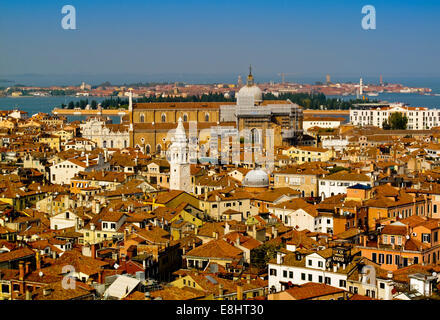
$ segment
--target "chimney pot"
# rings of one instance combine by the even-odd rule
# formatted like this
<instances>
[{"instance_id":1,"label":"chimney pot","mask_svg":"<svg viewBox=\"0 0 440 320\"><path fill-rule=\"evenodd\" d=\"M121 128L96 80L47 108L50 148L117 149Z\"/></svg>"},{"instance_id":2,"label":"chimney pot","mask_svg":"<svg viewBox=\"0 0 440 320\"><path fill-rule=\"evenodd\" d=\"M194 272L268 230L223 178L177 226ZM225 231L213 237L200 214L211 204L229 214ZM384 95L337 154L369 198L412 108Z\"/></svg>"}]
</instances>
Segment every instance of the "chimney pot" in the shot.
<instances>
[{"instance_id":1,"label":"chimney pot","mask_svg":"<svg viewBox=\"0 0 440 320\"><path fill-rule=\"evenodd\" d=\"M24 280L25 271L24 270L24 263L25 262L21 261L19 263L19 280L22 281Z\"/></svg>"}]
</instances>

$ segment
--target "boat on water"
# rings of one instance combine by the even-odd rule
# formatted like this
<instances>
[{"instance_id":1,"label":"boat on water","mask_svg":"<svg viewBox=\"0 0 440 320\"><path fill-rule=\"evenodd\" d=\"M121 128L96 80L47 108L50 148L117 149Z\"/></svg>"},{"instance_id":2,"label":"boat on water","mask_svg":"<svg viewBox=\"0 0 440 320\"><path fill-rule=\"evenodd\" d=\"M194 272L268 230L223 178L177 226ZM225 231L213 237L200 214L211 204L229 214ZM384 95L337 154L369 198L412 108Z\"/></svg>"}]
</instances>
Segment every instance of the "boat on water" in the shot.
<instances>
[{"instance_id":1,"label":"boat on water","mask_svg":"<svg viewBox=\"0 0 440 320\"><path fill-rule=\"evenodd\" d=\"M373 97L379 96L379 94L377 93L369 93L366 95Z\"/></svg>"}]
</instances>

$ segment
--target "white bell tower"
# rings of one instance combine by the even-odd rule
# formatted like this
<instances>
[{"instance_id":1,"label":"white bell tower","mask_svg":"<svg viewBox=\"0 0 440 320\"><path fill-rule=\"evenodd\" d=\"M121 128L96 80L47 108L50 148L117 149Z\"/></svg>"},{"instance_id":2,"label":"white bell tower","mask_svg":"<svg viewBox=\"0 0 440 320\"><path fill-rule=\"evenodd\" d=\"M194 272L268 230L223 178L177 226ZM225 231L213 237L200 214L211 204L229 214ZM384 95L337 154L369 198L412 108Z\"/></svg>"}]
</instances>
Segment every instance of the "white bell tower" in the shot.
<instances>
[{"instance_id":1,"label":"white bell tower","mask_svg":"<svg viewBox=\"0 0 440 320\"><path fill-rule=\"evenodd\" d=\"M190 193L192 192L189 157L189 151L188 142L183 124L182 118L179 118L177 127L175 131L174 136L172 139L172 143L169 148L167 152L167 157L170 164L170 190L181 190Z\"/></svg>"}]
</instances>

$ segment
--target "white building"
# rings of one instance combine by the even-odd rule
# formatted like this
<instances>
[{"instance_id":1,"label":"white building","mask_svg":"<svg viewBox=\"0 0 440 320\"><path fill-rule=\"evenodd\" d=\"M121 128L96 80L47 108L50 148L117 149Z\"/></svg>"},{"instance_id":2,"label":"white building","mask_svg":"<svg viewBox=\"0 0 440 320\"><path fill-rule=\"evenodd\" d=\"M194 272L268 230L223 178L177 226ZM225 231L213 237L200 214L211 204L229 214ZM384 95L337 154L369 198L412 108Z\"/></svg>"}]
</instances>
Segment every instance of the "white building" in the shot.
<instances>
[{"instance_id":1,"label":"white building","mask_svg":"<svg viewBox=\"0 0 440 320\"><path fill-rule=\"evenodd\" d=\"M183 124L183 120L179 117L178 125L172 138L172 143L167 151L167 158L170 164L170 190L181 190L191 194L192 191L191 177L190 170L189 155L189 151L188 142Z\"/></svg>"},{"instance_id":2,"label":"white building","mask_svg":"<svg viewBox=\"0 0 440 320\"><path fill-rule=\"evenodd\" d=\"M311 128L315 127L333 129L333 128L337 128L346 120L345 118L329 117L305 117L303 121L303 130L306 132Z\"/></svg>"},{"instance_id":3,"label":"white building","mask_svg":"<svg viewBox=\"0 0 440 320\"><path fill-rule=\"evenodd\" d=\"M347 138L328 136L321 136L320 135L321 139L322 148L338 151L343 151L348 146L349 142Z\"/></svg>"},{"instance_id":4,"label":"white building","mask_svg":"<svg viewBox=\"0 0 440 320\"><path fill-rule=\"evenodd\" d=\"M440 109L431 109L420 107L411 107L407 106L402 103L392 103L392 104L364 109L362 108L350 110L350 120L351 124L359 126L374 126L382 128L382 125L385 120L388 120L391 114L397 112L404 114L408 119L407 129L412 130L427 130L440 125Z\"/></svg>"},{"instance_id":5,"label":"white building","mask_svg":"<svg viewBox=\"0 0 440 320\"><path fill-rule=\"evenodd\" d=\"M54 163L50 168L50 182L54 184L66 184L70 185L70 181L78 172L82 171L89 172L94 170L97 171L108 170L110 166L109 163L104 161L104 157L100 154L94 157L90 157L87 153L84 157L73 158L62 161L56 164Z\"/></svg>"},{"instance_id":6,"label":"white building","mask_svg":"<svg viewBox=\"0 0 440 320\"><path fill-rule=\"evenodd\" d=\"M107 124L102 118L98 117L94 117L89 119L86 123L80 125L80 129L83 137L91 140L96 142L99 148L127 148L129 145L129 126L120 124Z\"/></svg>"},{"instance_id":7,"label":"white building","mask_svg":"<svg viewBox=\"0 0 440 320\"><path fill-rule=\"evenodd\" d=\"M333 234L333 230L334 222L333 224L334 219L332 214L319 214L321 215L316 216L314 220L315 225L314 227L314 231L324 233Z\"/></svg>"},{"instance_id":8,"label":"white building","mask_svg":"<svg viewBox=\"0 0 440 320\"><path fill-rule=\"evenodd\" d=\"M285 226L292 227L299 231L304 230L315 231L315 218L318 214L315 206L311 205L307 203L302 199L292 199L292 200L279 203L278 205L268 208L269 212L273 214L281 220Z\"/></svg>"},{"instance_id":9,"label":"white building","mask_svg":"<svg viewBox=\"0 0 440 320\"><path fill-rule=\"evenodd\" d=\"M363 174L353 173L349 173L344 170L318 179L318 189L322 199L336 195L341 194L347 194L347 188L355 185L360 184L368 186L372 186L371 179L367 175Z\"/></svg>"},{"instance_id":10,"label":"white building","mask_svg":"<svg viewBox=\"0 0 440 320\"><path fill-rule=\"evenodd\" d=\"M278 252L276 259L271 260L268 264L269 283L268 286L271 292L278 292L287 289L289 285L302 285L309 282L322 283L346 290L352 293L356 293L378 299L391 300L392 298L393 281L388 278L383 279L377 276L372 280L368 276L371 271L371 267L375 269L374 264L367 259L359 256L345 258L340 261L334 259L335 254L333 249L325 249L303 256L297 252L289 254ZM364 268L367 264L370 271L366 272Z\"/></svg>"},{"instance_id":11,"label":"white building","mask_svg":"<svg viewBox=\"0 0 440 320\"><path fill-rule=\"evenodd\" d=\"M69 228L73 227L80 228L83 226L83 221L76 214L69 210L66 210L66 211L58 214L54 216L50 217L50 228L53 230L57 230Z\"/></svg>"}]
</instances>

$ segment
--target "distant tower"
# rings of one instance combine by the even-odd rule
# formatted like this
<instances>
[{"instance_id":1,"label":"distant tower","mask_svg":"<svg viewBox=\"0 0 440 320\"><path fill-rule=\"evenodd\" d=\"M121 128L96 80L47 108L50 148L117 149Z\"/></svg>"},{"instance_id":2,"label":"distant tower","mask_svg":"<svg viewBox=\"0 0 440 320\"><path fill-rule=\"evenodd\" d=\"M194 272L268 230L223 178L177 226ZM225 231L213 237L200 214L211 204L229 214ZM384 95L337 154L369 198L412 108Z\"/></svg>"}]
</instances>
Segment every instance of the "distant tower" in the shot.
<instances>
[{"instance_id":1,"label":"distant tower","mask_svg":"<svg viewBox=\"0 0 440 320\"><path fill-rule=\"evenodd\" d=\"M363 80L364 79L360 78L359 87L359 93L362 97L363 93Z\"/></svg>"},{"instance_id":2,"label":"distant tower","mask_svg":"<svg viewBox=\"0 0 440 320\"><path fill-rule=\"evenodd\" d=\"M131 112L133 109L133 102L132 104L133 93L131 87L129 90L129 111Z\"/></svg>"},{"instance_id":3,"label":"distant tower","mask_svg":"<svg viewBox=\"0 0 440 320\"><path fill-rule=\"evenodd\" d=\"M191 181L189 157L189 151L188 142L183 124L182 118L179 118L178 125L172 138L172 143L169 148L167 152L167 157L170 164L170 190L181 190L189 193L192 192Z\"/></svg>"},{"instance_id":4,"label":"distant tower","mask_svg":"<svg viewBox=\"0 0 440 320\"><path fill-rule=\"evenodd\" d=\"M240 76L239 74L237 84L239 88L240 86L240 89L243 85L243 83L241 75Z\"/></svg>"},{"instance_id":5,"label":"distant tower","mask_svg":"<svg viewBox=\"0 0 440 320\"><path fill-rule=\"evenodd\" d=\"M250 64L249 69L249 74L247 78L247 86L250 87L254 85L254 78L252 74L252 67Z\"/></svg>"},{"instance_id":6,"label":"distant tower","mask_svg":"<svg viewBox=\"0 0 440 320\"><path fill-rule=\"evenodd\" d=\"M130 143L131 147L134 147L135 146L134 135L134 124L133 105L133 93L131 87L129 90L129 104L128 108L129 114L129 129Z\"/></svg>"},{"instance_id":7,"label":"distant tower","mask_svg":"<svg viewBox=\"0 0 440 320\"><path fill-rule=\"evenodd\" d=\"M326 83L329 84L331 83L331 77L328 73L326 76Z\"/></svg>"},{"instance_id":8,"label":"distant tower","mask_svg":"<svg viewBox=\"0 0 440 320\"><path fill-rule=\"evenodd\" d=\"M384 76L380 75L380 86L383 86L383 77Z\"/></svg>"}]
</instances>

